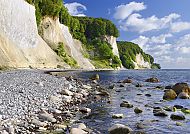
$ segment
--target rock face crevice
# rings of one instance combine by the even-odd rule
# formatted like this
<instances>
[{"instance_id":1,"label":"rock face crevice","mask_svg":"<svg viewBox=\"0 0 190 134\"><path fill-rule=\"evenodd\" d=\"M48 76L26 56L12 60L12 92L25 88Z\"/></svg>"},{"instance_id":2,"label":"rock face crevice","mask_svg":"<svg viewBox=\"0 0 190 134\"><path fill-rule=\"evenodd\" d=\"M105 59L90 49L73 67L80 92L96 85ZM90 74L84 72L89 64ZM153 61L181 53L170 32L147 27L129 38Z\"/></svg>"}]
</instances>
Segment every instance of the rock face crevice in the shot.
<instances>
[{"instance_id":1,"label":"rock face crevice","mask_svg":"<svg viewBox=\"0 0 190 134\"><path fill-rule=\"evenodd\" d=\"M151 69L151 64L150 63L145 61L142 55L143 54L137 54L136 57L136 61L133 61L133 62L135 66L134 70L135 69Z\"/></svg>"},{"instance_id":2,"label":"rock face crevice","mask_svg":"<svg viewBox=\"0 0 190 134\"><path fill-rule=\"evenodd\" d=\"M41 68L41 67L45 67L52 68L57 67L57 65L62 65L66 67L70 67L69 66L61 62L59 58L38 34L38 31L36 23L35 10L34 6L33 6L29 4L23 0L3 0L1 1L0 2L0 37L0 55L2 60L0 61L0 65L6 66L17 67L29 67L29 66Z\"/></svg>"},{"instance_id":3,"label":"rock face crevice","mask_svg":"<svg viewBox=\"0 0 190 134\"><path fill-rule=\"evenodd\" d=\"M95 67L90 63L89 59L85 58L82 53L83 52L82 43L79 41L73 38L70 32L68 27L60 23L58 18L54 19L53 19L49 17L45 17L42 21L41 25L40 25L42 32L41 36L49 45L52 49L56 49L58 46L59 42L61 42L64 44L67 54L74 58L77 62L80 67L80 68L85 69L94 69Z\"/></svg>"}]
</instances>

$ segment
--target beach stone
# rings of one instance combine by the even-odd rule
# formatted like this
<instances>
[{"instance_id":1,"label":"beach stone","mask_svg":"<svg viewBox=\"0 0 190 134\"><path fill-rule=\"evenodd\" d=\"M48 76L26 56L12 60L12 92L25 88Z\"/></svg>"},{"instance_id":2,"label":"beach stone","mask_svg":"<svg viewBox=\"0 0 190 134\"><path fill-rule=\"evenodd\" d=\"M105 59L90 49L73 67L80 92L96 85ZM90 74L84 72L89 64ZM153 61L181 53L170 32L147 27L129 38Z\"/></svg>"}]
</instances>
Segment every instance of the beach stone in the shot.
<instances>
[{"instance_id":1,"label":"beach stone","mask_svg":"<svg viewBox=\"0 0 190 134\"><path fill-rule=\"evenodd\" d=\"M109 96L110 94L106 91L100 90L102 91L97 92L96 95L105 96Z\"/></svg>"},{"instance_id":2,"label":"beach stone","mask_svg":"<svg viewBox=\"0 0 190 134\"><path fill-rule=\"evenodd\" d=\"M132 83L132 80L130 79L125 79L125 81L124 79L122 83Z\"/></svg>"},{"instance_id":3,"label":"beach stone","mask_svg":"<svg viewBox=\"0 0 190 134\"><path fill-rule=\"evenodd\" d=\"M139 129L144 129L145 127L143 123L139 122L136 123L136 128Z\"/></svg>"},{"instance_id":4,"label":"beach stone","mask_svg":"<svg viewBox=\"0 0 190 134\"><path fill-rule=\"evenodd\" d=\"M175 112L176 110L176 108L172 106L165 106L164 109L166 111Z\"/></svg>"},{"instance_id":5,"label":"beach stone","mask_svg":"<svg viewBox=\"0 0 190 134\"><path fill-rule=\"evenodd\" d=\"M54 108L49 108L48 110L50 113L61 114L63 112L59 110Z\"/></svg>"},{"instance_id":6,"label":"beach stone","mask_svg":"<svg viewBox=\"0 0 190 134\"><path fill-rule=\"evenodd\" d=\"M74 128L76 128L83 129L83 130L87 128L85 124L83 123L77 123L79 124L75 124L71 127Z\"/></svg>"},{"instance_id":7,"label":"beach stone","mask_svg":"<svg viewBox=\"0 0 190 134\"><path fill-rule=\"evenodd\" d=\"M173 86L169 85L170 86L166 86L165 89L172 89Z\"/></svg>"},{"instance_id":8,"label":"beach stone","mask_svg":"<svg viewBox=\"0 0 190 134\"><path fill-rule=\"evenodd\" d=\"M40 120L34 119L30 122L36 126L44 127L47 126L47 123L39 121Z\"/></svg>"},{"instance_id":9,"label":"beach stone","mask_svg":"<svg viewBox=\"0 0 190 134\"><path fill-rule=\"evenodd\" d=\"M39 115L39 118L43 120L44 121L48 121L54 123L56 122L56 120L53 116L53 115L47 113L43 113Z\"/></svg>"},{"instance_id":10,"label":"beach stone","mask_svg":"<svg viewBox=\"0 0 190 134\"><path fill-rule=\"evenodd\" d=\"M184 107L180 105L175 105L173 106L177 109L182 109Z\"/></svg>"},{"instance_id":11,"label":"beach stone","mask_svg":"<svg viewBox=\"0 0 190 134\"><path fill-rule=\"evenodd\" d=\"M74 93L66 89L64 89L59 93L62 95L72 96L73 94Z\"/></svg>"},{"instance_id":12,"label":"beach stone","mask_svg":"<svg viewBox=\"0 0 190 134\"><path fill-rule=\"evenodd\" d=\"M168 115L165 111L161 110L156 112L155 111L154 116L158 116L163 117L168 116Z\"/></svg>"},{"instance_id":13,"label":"beach stone","mask_svg":"<svg viewBox=\"0 0 190 134\"><path fill-rule=\"evenodd\" d=\"M0 133L3 134L8 134L10 133L5 130L4 130Z\"/></svg>"},{"instance_id":14,"label":"beach stone","mask_svg":"<svg viewBox=\"0 0 190 134\"><path fill-rule=\"evenodd\" d=\"M62 101L62 99L56 96L50 96L49 99L51 102L58 103Z\"/></svg>"},{"instance_id":15,"label":"beach stone","mask_svg":"<svg viewBox=\"0 0 190 134\"><path fill-rule=\"evenodd\" d=\"M165 92L163 98L163 99L168 100L172 100L176 99L177 95L175 91L171 89L166 91Z\"/></svg>"},{"instance_id":16,"label":"beach stone","mask_svg":"<svg viewBox=\"0 0 190 134\"><path fill-rule=\"evenodd\" d=\"M137 115L138 114L143 112L143 110L137 107L134 109L134 111Z\"/></svg>"},{"instance_id":17,"label":"beach stone","mask_svg":"<svg viewBox=\"0 0 190 134\"><path fill-rule=\"evenodd\" d=\"M85 89L89 90L93 88L92 87L88 85L83 85L82 87Z\"/></svg>"},{"instance_id":18,"label":"beach stone","mask_svg":"<svg viewBox=\"0 0 190 134\"><path fill-rule=\"evenodd\" d=\"M115 84L111 85L110 84L109 89L114 89L115 85Z\"/></svg>"},{"instance_id":19,"label":"beach stone","mask_svg":"<svg viewBox=\"0 0 190 134\"><path fill-rule=\"evenodd\" d=\"M72 96L62 95L62 101L69 103L72 101Z\"/></svg>"},{"instance_id":20,"label":"beach stone","mask_svg":"<svg viewBox=\"0 0 190 134\"><path fill-rule=\"evenodd\" d=\"M184 92L188 94L189 96L190 92L190 89L187 83L179 83L175 84L172 88L176 93L178 95L182 92Z\"/></svg>"},{"instance_id":21,"label":"beach stone","mask_svg":"<svg viewBox=\"0 0 190 134\"><path fill-rule=\"evenodd\" d=\"M114 114L113 113L112 118L116 119L120 119L124 117L124 115L122 114Z\"/></svg>"},{"instance_id":22,"label":"beach stone","mask_svg":"<svg viewBox=\"0 0 190 134\"><path fill-rule=\"evenodd\" d=\"M95 74L91 76L90 79L93 80L100 80L100 78L99 74Z\"/></svg>"},{"instance_id":23,"label":"beach stone","mask_svg":"<svg viewBox=\"0 0 190 134\"><path fill-rule=\"evenodd\" d=\"M114 125L110 128L108 129L109 133L110 134L128 134L133 131L132 130L130 127L120 124L116 124Z\"/></svg>"},{"instance_id":24,"label":"beach stone","mask_svg":"<svg viewBox=\"0 0 190 134\"><path fill-rule=\"evenodd\" d=\"M15 130L13 126L11 124L10 127L9 125L7 129L9 134L15 134Z\"/></svg>"},{"instance_id":25,"label":"beach stone","mask_svg":"<svg viewBox=\"0 0 190 134\"><path fill-rule=\"evenodd\" d=\"M119 87L126 87L122 84L121 83Z\"/></svg>"},{"instance_id":26,"label":"beach stone","mask_svg":"<svg viewBox=\"0 0 190 134\"><path fill-rule=\"evenodd\" d=\"M144 82L146 82L156 83L160 82L158 78L153 77L148 79Z\"/></svg>"},{"instance_id":27,"label":"beach stone","mask_svg":"<svg viewBox=\"0 0 190 134\"><path fill-rule=\"evenodd\" d=\"M183 126L183 123L179 122L176 122L176 125L179 126Z\"/></svg>"},{"instance_id":28,"label":"beach stone","mask_svg":"<svg viewBox=\"0 0 190 134\"><path fill-rule=\"evenodd\" d=\"M190 114L190 109L186 108L182 108L181 111L186 114Z\"/></svg>"},{"instance_id":29,"label":"beach stone","mask_svg":"<svg viewBox=\"0 0 190 134\"><path fill-rule=\"evenodd\" d=\"M175 114L171 114L170 118L173 120L185 120L185 116L183 114L179 113L173 113Z\"/></svg>"},{"instance_id":30,"label":"beach stone","mask_svg":"<svg viewBox=\"0 0 190 134\"><path fill-rule=\"evenodd\" d=\"M179 92L178 98L183 99L189 99L189 95L187 93L183 92L181 92L180 94Z\"/></svg>"},{"instance_id":31,"label":"beach stone","mask_svg":"<svg viewBox=\"0 0 190 134\"><path fill-rule=\"evenodd\" d=\"M91 109L89 108L83 107L79 109L80 112L85 113L91 113Z\"/></svg>"},{"instance_id":32,"label":"beach stone","mask_svg":"<svg viewBox=\"0 0 190 134\"><path fill-rule=\"evenodd\" d=\"M120 105L120 107L133 108L133 105L126 101L123 101Z\"/></svg>"},{"instance_id":33,"label":"beach stone","mask_svg":"<svg viewBox=\"0 0 190 134\"><path fill-rule=\"evenodd\" d=\"M87 134L89 133L79 128L71 128L70 134Z\"/></svg>"},{"instance_id":34,"label":"beach stone","mask_svg":"<svg viewBox=\"0 0 190 134\"><path fill-rule=\"evenodd\" d=\"M143 84L139 83L138 84L137 82L136 87L143 87Z\"/></svg>"},{"instance_id":35,"label":"beach stone","mask_svg":"<svg viewBox=\"0 0 190 134\"><path fill-rule=\"evenodd\" d=\"M145 96L150 97L151 97L151 94L145 94Z\"/></svg>"}]
</instances>

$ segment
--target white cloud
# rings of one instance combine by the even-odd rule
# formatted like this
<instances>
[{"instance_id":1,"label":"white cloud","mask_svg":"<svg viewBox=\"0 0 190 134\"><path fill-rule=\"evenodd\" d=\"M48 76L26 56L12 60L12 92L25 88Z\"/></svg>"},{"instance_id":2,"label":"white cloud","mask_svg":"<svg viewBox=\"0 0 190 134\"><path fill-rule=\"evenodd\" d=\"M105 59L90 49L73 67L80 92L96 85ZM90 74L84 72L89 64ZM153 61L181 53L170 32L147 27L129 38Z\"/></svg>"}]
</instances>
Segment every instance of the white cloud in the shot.
<instances>
[{"instance_id":1,"label":"white cloud","mask_svg":"<svg viewBox=\"0 0 190 134\"><path fill-rule=\"evenodd\" d=\"M168 28L173 21L174 20L178 19L180 16L179 14L173 13L169 15L162 18L159 18L155 16L156 15L147 18L143 18L140 14L135 13L135 14L130 15L127 20L121 22L120 25L121 29L128 31L136 31L140 33L143 33L148 31L164 29L164 28Z\"/></svg>"},{"instance_id":2,"label":"white cloud","mask_svg":"<svg viewBox=\"0 0 190 134\"><path fill-rule=\"evenodd\" d=\"M162 34L162 35L150 37L143 36L139 36L138 38L131 41L132 42L139 44L145 52L150 54L155 58L156 62L160 63L161 64L163 68L190 68L190 62L186 62L189 61L190 61L190 34L187 34L177 39L177 41L172 41L172 43L168 43L168 40L166 39L173 37L173 35L169 34ZM174 38L176 38L175 36Z\"/></svg>"},{"instance_id":3,"label":"white cloud","mask_svg":"<svg viewBox=\"0 0 190 134\"><path fill-rule=\"evenodd\" d=\"M174 32L180 32L186 30L190 30L190 23L188 22L174 22L176 23L172 23L171 26L171 31Z\"/></svg>"},{"instance_id":4,"label":"white cloud","mask_svg":"<svg viewBox=\"0 0 190 134\"><path fill-rule=\"evenodd\" d=\"M79 3L75 2L73 3L68 3L64 4L66 8L67 8L69 13L71 14L69 15L76 16L86 16L83 12L87 10L86 6L83 5Z\"/></svg>"},{"instance_id":5,"label":"white cloud","mask_svg":"<svg viewBox=\"0 0 190 134\"><path fill-rule=\"evenodd\" d=\"M125 19L134 12L136 11L140 11L146 9L146 5L144 5L143 1L142 3L132 2L128 3L130 4L123 5L123 4L118 6L118 7L115 8L115 12L116 11L114 15L114 18L118 20L123 20Z\"/></svg>"}]
</instances>

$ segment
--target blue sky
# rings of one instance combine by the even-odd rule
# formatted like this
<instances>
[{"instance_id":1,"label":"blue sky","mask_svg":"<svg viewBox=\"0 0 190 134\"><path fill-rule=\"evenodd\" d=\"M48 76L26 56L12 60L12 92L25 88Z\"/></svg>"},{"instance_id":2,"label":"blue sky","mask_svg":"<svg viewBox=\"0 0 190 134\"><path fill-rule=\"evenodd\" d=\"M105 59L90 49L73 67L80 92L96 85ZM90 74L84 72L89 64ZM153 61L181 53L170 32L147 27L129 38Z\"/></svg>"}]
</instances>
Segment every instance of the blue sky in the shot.
<instances>
[{"instance_id":1,"label":"blue sky","mask_svg":"<svg viewBox=\"0 0 190 134\"><path fill-rule=\"evenodd\" d=\"M146 52L150 54L154 57L156 62L160 63L163 68L190 68L190 14L189 16L190 10L189 6L190 4L190 0L64 0L65 5L69 10L70 14L76 16L82 16L101 17L109 19L113 21L116 25L120 31L120 36L117 40L124 40L131 41L140 45L141 48Z\"/></svg>"}]
</instances>

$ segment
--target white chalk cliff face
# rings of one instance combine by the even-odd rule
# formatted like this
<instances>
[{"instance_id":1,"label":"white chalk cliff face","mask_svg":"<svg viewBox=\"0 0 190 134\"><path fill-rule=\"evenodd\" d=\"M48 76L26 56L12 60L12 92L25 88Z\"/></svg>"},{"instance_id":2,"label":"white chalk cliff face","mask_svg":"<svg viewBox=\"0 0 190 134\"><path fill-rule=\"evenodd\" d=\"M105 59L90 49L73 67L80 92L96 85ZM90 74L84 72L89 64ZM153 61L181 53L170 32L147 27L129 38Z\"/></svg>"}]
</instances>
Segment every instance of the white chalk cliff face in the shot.
<instances>
[{"instance_id":1,"label":"white chalk cliff face","mask_svg":"<svg viewBox=\"0 0 190 134\"><path fill-rule=\"evenodd\" d=\"M67 53L75 59L80 67L80 68L85 69L94 69L95 67L90 63L89 59L85 58L82 53L83 51L82 47L82 43L80 41L73 39L73 38L70 32L68 27L62 24L61 25L58 18L56 18L54 19L49 17L45 17L42 22L41 25L42 35L41 35L44 40L49 44L52 49L56 49L58 45L59 42L63 42L64 46L65 44L65 49Z\"/></svg>"},{"instance_id":2,"label":"white chalk cliff face","mask_svg":"<svg viewBox=\"0 0 190 134\"><path fill-rule=\"evenodd\" d=\"M112 49L113 47L112 51L114 55L118 56L119 59L119 53L116 40L117 38L113 36L104 36L104 41L108 42L110 45L111 43Z\"/></svg>"},{"instance_id":3,"label":"white chalk cliff face","mask_svg":"<svg viewBox=\"0 0 190 134\"><path fill-rule=\"evenodd\" d=\"M38 34L37 26L36 24L35 9L34 7L23 0L1 0L0 3L0 55L1 59L0 62L0 66L2 65L14 67L27 67L29 66L41 68L39 67L49 67L47 68L57 67L57 65L63 65L61 64L63 63L59 62L59 58L45 42ZM64 64L62 64L66 67L68 67L68 65Z\"/></svg>"},{"instance_id":4,"label":"white chalk cliff face","mask_svg":"<svg viewBox=\"0 0 190 134\"><path fill-rule=\"evenodd\" d=\"M151 69L151 64L150 63L145 61L142 55L143 54L137 54L136 57L136 61L134 62L133 60L134 66L135 64L135 69Z\"/></svg>"}]
</instances>

